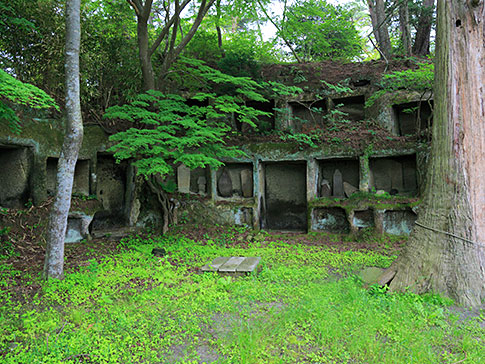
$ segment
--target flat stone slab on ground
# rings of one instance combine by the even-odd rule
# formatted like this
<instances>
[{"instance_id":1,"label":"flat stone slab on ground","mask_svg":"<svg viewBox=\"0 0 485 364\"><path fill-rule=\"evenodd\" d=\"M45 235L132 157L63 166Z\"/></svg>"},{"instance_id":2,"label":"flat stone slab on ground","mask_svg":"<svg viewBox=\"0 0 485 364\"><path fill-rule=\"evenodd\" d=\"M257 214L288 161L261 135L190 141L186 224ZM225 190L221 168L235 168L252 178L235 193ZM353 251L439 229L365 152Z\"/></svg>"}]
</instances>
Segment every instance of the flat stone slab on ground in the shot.
<instances>
[{"instance_id":1,"label":"flat stone slab on ground","mask_svg":"<svg viewBox=\"0 0 485 364\"><path fill-rule=\"evenodd\" d=\"M233 274L246 273L250 273L256 270L260 262L261 258L259 257L217 257L211 262L205 265L201 269L205 272L216 272Z\"/></svg>"}]
</instances>

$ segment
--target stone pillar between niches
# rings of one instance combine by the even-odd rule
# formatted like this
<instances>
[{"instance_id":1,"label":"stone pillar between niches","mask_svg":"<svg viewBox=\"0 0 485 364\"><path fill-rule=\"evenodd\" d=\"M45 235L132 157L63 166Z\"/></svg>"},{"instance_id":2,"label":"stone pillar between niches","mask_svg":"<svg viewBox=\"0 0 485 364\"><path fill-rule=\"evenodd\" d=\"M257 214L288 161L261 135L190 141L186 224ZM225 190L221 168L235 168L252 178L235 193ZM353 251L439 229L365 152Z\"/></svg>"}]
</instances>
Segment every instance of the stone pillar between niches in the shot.
<instances>
[{"instance_id":1,"label":"stone pillar between niches","mask_svg":"<svg viewBox=\"0 0 485 364\"><path fill-rule=\"evenodd\" d=\"M276 100L275 107L279 110L276 114L275 119L275 130L290 130L292 125L291 120L291 116L292 112L290 106L286 100L282 99L283 100Z\"/></svg>"},{"instance_id":2,"label":"stone pillar between niches","mask_svg":"<svg viewBox=\"0 0 485 364\"><path fill-rule=\"evenodd\" d=\"M318 164L316 159L312 158L307 161L306 183L307 187L307 201L308 203L317 198L318 190Z\"/></svg>"},{"instance_id":3,"label":"stone pillar between niches","mask_svg":"<svg viewBox=\"0 0 485 364\"><path fill-rule=\"evenodd\" d=\"M256 224L259 229L263 229L267 228L266 223L266 217L265 186L265 168L261 160L258 160L255 166L255 172L258 176L258 184L254 186L255 190L255 194L257 210L256 214L257 218Z\"/></svg>"},{"instance_id":4,"label":"stone pillar between niches","mask_svg":"<svg viewBox=\"0 0 485 364\"><path fill-rule=\"evenodd\" d=\"M32 160L32 171L30 183L31 192L32 200L35 205L39 205L43 203L47 198L47 158L39 156L38 154L34 153Z\"/></svg>"},{"instance_id":5,"label":"stone pillar between niches","mask_svg":"<svg viewBox=\"0 0 485 364\"><path fill-rule=\"evenodd\" d=\"M96 153L91 157L90 164L90 177L89 175L90 183L89 182L90 186L89 194L92 195L96 195L97 187L97 153Z\"/></svg>"},{"instance_id":6,"label":"stone pillar between niches","mask_svg":"<svg viewBox=\"0 0 485 364\"><path fill-rule=\"evenodd\" d=\"M376 233L381 234L385 233L384 232L384 215L386 210L378 209L380 210L374 210L374 217L375 229Z\"/></svg>"},{"instance_id":7,"label":"stone pillar between niches","mask_svg":"<svg viewBox=\"0 0 485 364\"><path fill-rule=\"evenodd\" d=\"M217 200L218 193L217 188L217 168L211 167L210 168L210 187L209 185L211 198L213 200Z\"/></svg>"},{"instance_id":8,"label":"stone pillar between niches","mask_svg":"<svg viewBox=\"0 0 485 364\"><path fill-rule=\"evenodd\" d=\"M369 192L370 184L370 172L369 159L368 155L364 155L359 158L359 190L363 192Z\"/></svg>"},{"instance_id":9,"label":"stone pillar between niches","mask_svg":"<svg viewBox=\"0 0 485 364\"><path fill-rule=\"evenodd\" d=\"M262 174L261 173L262 166L259 160L255 159L253 163L253 194L255 201L253 212L252 217L253 215L253 222L252 220L253 229L258 230L261 228L260 223L260 217L262 198L262 191L261 184L264 184L264 179L261 178Z\"/></svg>"}]
</instances>

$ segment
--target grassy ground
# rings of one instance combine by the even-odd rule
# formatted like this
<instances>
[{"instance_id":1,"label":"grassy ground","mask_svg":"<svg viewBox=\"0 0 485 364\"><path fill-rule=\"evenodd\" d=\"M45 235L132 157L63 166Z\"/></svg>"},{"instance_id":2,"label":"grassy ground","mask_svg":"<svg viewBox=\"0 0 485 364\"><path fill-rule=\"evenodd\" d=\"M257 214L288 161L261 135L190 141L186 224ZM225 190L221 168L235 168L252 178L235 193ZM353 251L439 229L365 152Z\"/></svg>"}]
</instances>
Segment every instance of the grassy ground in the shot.
<instances>
[{"instance_id":1,"label":"grassy ground","mask_svg":"<svg viewBox=\"0 0 485 364\"><path fill-rule=\"evenodd\" d=\"M435 295L387 294L377 287L366 288L356 273L365 266L387 267L395 257L395 251L388 241L376 242L373 250L351 243L331 244L333 238L325 237L323 245L319 236L307 236L306 241L253 233L237 229L230 229L215 235L208 233L193 241L194 234L176 234L164 237L148 236L130 238L99 255L99 245L83 244L83 258L68 264L66 280L41 283L38 275L19 271L5 260L0 260L0 362L6 363L311 363L484 363L485 332L482 328L484 315L466 319L448 308L449 302ZM238 278L223 277L212 273L201 273L199 267L218 256L262 256L262 269L258 275ZM153 247L164 247L168 253L164 258L151 255Z\"/></svg>"}]
</instances>

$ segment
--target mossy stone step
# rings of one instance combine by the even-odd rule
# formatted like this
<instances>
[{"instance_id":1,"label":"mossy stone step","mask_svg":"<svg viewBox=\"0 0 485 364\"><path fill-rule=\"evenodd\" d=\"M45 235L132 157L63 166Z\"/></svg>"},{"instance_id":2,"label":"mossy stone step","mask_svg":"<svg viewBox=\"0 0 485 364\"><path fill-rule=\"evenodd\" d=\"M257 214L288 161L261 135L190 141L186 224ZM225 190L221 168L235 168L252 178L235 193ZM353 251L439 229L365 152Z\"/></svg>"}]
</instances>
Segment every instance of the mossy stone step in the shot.
<instances>
[{"instance_id":1,"label":"mossy stone step","mask_svg":"<svg viewBox=\"0 0 485 364\"><path fill-rule=\"evenodd\" d=\"M203 266L201 269L204 272L218 272L222 274L240 275L245 274L249 274L257 270L259 264L262 258L258 257L217 257L209 263Z\"/></svg>"}]
</instances>

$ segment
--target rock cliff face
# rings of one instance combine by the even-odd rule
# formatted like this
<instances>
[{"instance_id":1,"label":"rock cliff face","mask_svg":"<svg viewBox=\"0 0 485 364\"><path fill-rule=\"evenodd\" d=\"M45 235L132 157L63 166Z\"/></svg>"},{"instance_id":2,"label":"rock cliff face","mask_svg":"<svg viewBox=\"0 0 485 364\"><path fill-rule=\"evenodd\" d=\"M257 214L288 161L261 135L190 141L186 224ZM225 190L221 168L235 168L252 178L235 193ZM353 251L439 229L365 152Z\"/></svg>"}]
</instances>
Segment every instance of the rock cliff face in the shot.
<instances>
[{"instance_id":1,"label":"rock cliff face","mask_svg":"<svg viewBox=\"0 0 485 364\"><path fill-rule=\"evenodd\" d=\"M410 233L415 217L414 208L424 185L423 172L426 167L428 145L418 141L432 122L432 101L425 103L419 101L421 95L402 92L381 95L368 108L365 103L378 89L377 82L386 66L380 62L348 64L326 62L315 64L266 66L262 70L262 78L298 86L304 91L296 97L281 96L270 99L267 103L253 102L251 106L265 112L276 110L272 116L262 116L258 123L264 126L265 134L258 134L237 122L237 115L230 118L238 134L226 143L239 146L246 154L243 158L223 161L226 165L218 170L199 168L191 171L184 166L174 166L175 177L166 181L177 187L172 196L171 204L179 220L201 223L243 224L259 229L352 232L370 228L397 234ZM98 126L88 125L76 169L74 193L81 196L96 198L101 204L91 226L101 228L126 225L137 226L157 225L161 220L157 202L129 163L117 164L112 156L106 152L109 146L108 135ZM56 168L62 142L63 121L37 122L25 119L22 134L16 135L0 124L0 207L21 207L30 200L39 205L54 190ZM395 69L410 67L403 62L394 62L388 67ZM335 88L329 87L327 83L341 85Z\"/></svg>"}]
</instances>

